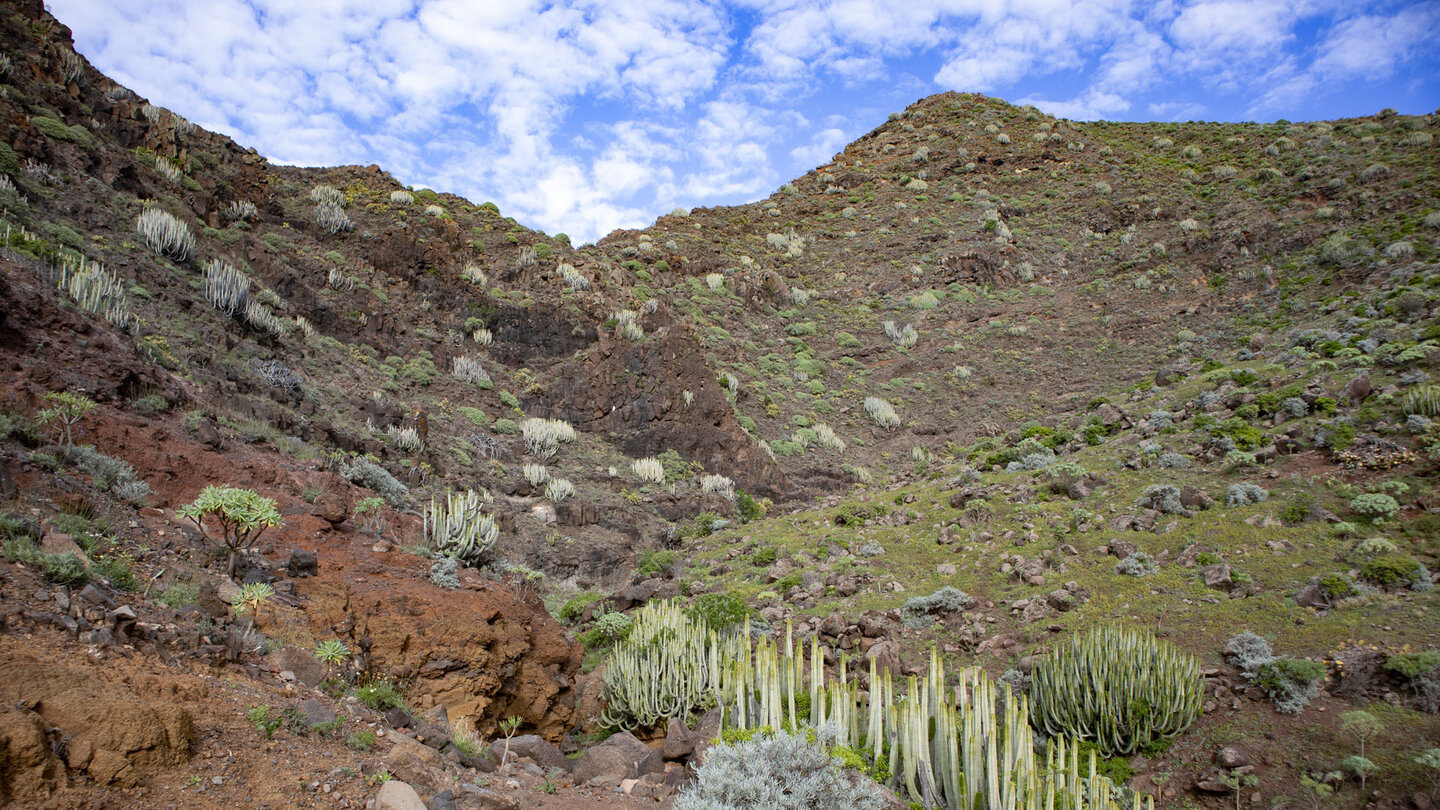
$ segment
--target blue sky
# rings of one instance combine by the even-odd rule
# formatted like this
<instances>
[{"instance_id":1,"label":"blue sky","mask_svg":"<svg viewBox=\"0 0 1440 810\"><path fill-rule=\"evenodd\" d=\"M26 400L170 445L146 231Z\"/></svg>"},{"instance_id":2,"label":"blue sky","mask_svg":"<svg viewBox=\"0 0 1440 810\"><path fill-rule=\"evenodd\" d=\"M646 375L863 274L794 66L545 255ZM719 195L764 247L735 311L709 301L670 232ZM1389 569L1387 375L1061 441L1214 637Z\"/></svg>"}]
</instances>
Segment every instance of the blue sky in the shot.
<instances>
[{"instance_id":1,"label":"blue sky","mask_svg":"<svg viewBox=\"0 0 1440 810\"><path fill-rule=\"evenodd\" d=\"M1419 3L1334 0L1076 0L735 0L563 0L557 3L510 0L50 0L49 8L74 31L77 49L102 71L151 100L283 163L303 165L378 164L406 183L493 202L528 226L590 242L615 228L644 226L671 209L752 201L809 170L919 97L947 90L980 92L1067 118L1125 120L1310 120L1369 114L1388 106L1413 115L1440 108L1440 0Z\"/></svg>"}]
</instances>

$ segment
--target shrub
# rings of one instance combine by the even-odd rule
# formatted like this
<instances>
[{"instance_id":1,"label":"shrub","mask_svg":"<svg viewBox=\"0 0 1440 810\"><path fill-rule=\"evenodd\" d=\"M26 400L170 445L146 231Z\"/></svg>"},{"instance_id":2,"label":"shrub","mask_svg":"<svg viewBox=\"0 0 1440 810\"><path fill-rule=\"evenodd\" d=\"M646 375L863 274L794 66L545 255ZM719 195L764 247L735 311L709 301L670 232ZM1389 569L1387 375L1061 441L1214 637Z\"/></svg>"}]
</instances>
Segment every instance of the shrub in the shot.
<instances>
[{"instance_id":1,"label":"shrub","mask_svg":"<svg viewBox=\"0 0 1440 810\"><path fill-rule=\"evenodd\" d=\"M456 557L442 556L431 565L429 572L429 578L435 585L448 590L454 590L459 588L461 584L458 578L457 573L459 566L459 561Z\"/></svg>"},{"instance_id":2,"label":"shrub","mask_svg":"<svg viewBox=\"0 0 1440 810\"><path fill-rule=\"evenodd\" d=\"M1429 586L1429 573L1420 562L1406 554L1392 554L1378 557L1361 565L1360 578L1366 581L1384 587L1392 587L1406 585L1413 586L1422 581Z\"/></svg>"},{"instance_id":3,"label":"shrub","mask_svg":"<svg viewBox=\"0 0 1440 810\"><path fill-rule=\"evenodd\" d=\"M227 575L235 576L237 553L249 551L268 527L284 525L274 500L260 496L252 490L229 487L206 486L194 501L178 509L178 514L191 520L209 541L226 549L228 553ZM218 524L219 536L212 536L204 525L207 518Z\"/></svg>"},{"instance_id":4,"label":"shrub","mask_svg":"<svg viewBox=\"0 0 1440 810\"><path fill-rule=\"evenodd\" d=\"M379 711L383 711L393 708L405 709L405 703L403 697L393 683L387 680L374 680L359 687L355 691L355 697L372 709Z\"/></svg>"},{"instance_id":5,"label":"shrub","mask_svg":"<svg viewBox=\"0 0 1440 810\"><path fill-rule=\"evenodd\" d=\"M59 424L67 451L73 447L73 429L86 415L95 409L96 403L83 395L67 392L47 392L43 398L52 406L36 412L35 421L42 425Z\"/></svg>"},{"instance_id":6,"label":"shrub","mask_svg":"<svg viewBox=\"0 0 1440 810\"><path fill-rule=\"evenodd\" d=\"M752 613L741 596L731 593L712 593L701 596L683 610L685 615L692 621L718 632L728 630L742 624Z\"/></svg>"},{"instance_id":7,"label":"shrub","mask_svg":"<svg viewBox=\"0 0 1440 810\"><path fill-rule=\"evenodd\" d=\"M1147 487L1136 501L1136 505L1148 509L1152 509L1167 514L1179 514L1185 511L1184 507L1180 500L1180 490L1173 485L1165 484L1158 484Z\"/></svg>"},{"instance_id":8,"label":"shrub","mask_svg":"<svg viewBox=\"0 0 1440 810\"><path fill-rule=\"evenodd\" d=\"M135 228L147 246L156 252L177 262L183 262L188 259L194 247L194 239L187 224L167 212L157 208L146 208L137 219Z\"/></svg>"},{"instance_id":9,"label":"shrub","mask_svg":"<svg viewBox=\"0 0 1440 810\"><path fill-rule=\"evenodd\" d=\"M605 598L603 594L588 592L583 592L567 600L558 611L558 618L567 622L574 622L579 620L588 606Z\"/></svg>"},{"instance_id":10,"label":"shrub","mask_svg":"<svg viewBox=\"0 0 1440 810\"><path fill-rule=\"evenodd\" d=\"M339 469L340 475L352 483L368 488L382 497L393 506L398 508L404 506L409 498L409 490L381 466L362 456L356 458L350 463L342 462Z\"/></svg>"},{"instance_id":11,"label":"shrub","mask_svg":"<svg viewBox=\"0 0 1440 810\"><path fill-rule=\"evenodd\" d=\"M34 539L16 536L4 541L3 548L3 555L6 561L36 566L47 580L53 583L62 585L83 583L89 579L89 573L81 559L73 552L54 554L44 552Z\"/></svg>"},{"instance_id":12,"label":"shrub","mask_svg":"<svg viewBox=\"0 0 1440 810\"><path fill-rule=\"evenodd\" d=\"M1162 454L1157 461L1158 466L1174 469L1183 469L1192 466L1190 461L1186 456L1176 453L1171 452Z\"/></svg>"},{"instance_id":13,"label":"shrub","mask_svg":"<svg viewBox=\"0 0 1440 810\"><path fill-rule=\"evenodd\" d=\"M1227 453L1222 462L1224 470L1231 471L1257 466L1257 460L1254 454L1239 450L1232 450Z\"/></svg>"},{"instance_id":14,"label":"shrub","mask_svg":"<svg viewBox=\"0 0 1440 810\"><path fill-rule=\"evenodd\" d=\"M973 598L963 591L946 585L928 596L918 596L907 600L901 610L902 620L909 628L918 629L930 626L934 619L934 614L960 612L973 603Z\"/></svg>"},{"instance_id":15,"label":"shrub","mask_svg":"<svg viewBox=\"0 0 1440 810\"><path fill-rule=\"evenodd\" d=\"M1078 634L1034 665L1030 693L1033 724L1050 735L1093 740L1106 756L1129 756L1154 742L1178 735L1198 716L1205 685L1196 659L1145 631L1130 631L1104 626L1083 635Z\"/></svg>"},{"instance_id":16,"label":"shrub","mask_svg":"<svg viewBox=\"0 0 1440 810\"><path fill-rule=\"evenodd\" d=\"M1347 575L1337 572L1320 577L1319 584L1328 600L1331 604L1358 595L1362 592Z\"/></svg>"},{"instance_id":17,"label":"shrub","mask_svg":"<svg viewBox=\"0 0 1440 810\"><path fill-rule=\"evenodd\" d=\"M1261 487L1252 483L1244 482L1231 485L1227 488L1227 505L1234 507L1241 507L1259 503L1265 501L1269 495L1268 491Z\"/></svg>"},{"instance_id":18,"label":"shrub","mask_svg":"<svg viewBox=\"0 0 1440 810\"><path fill-rule=\"evenodd\" d=\"M907 349L915 345L918 341L918 333L912 325L899 326L893 321L888 320L883 323L883 328L887 336L902 349Z\"/></svg>"},{"instance_id":19,"label":"shrub","mask_svg":"<svg viewBox=\"0 0 1440 810\"><path fill-rule=\"evenodd\" d=\"M1299 714L1318 693L1318 685L1325 673L1325 666L1321 663L1302 659L1280 658L1258 668L1253 676L1253 683L1267 693L1276 703L1277 711L1287 714Z\"/></svg>"},{"instance_id":20,"label":"shrub","mask_svg":"<svg viewBox=\"0 0 1440 810\"><path fill-rule=\"evenodd\" d=\"M1271 646L1265 638L1247 630L1231 638L1227 643L1223 651L1224 656L1230 663L1246 673L1254 673L1262 667L1271 663L1275 660Z\"/></svg>"},{"instance_id":21,"label":"shrub","mask_svg":"<svg viewBox=\"0 0 1440 810\"><path fill-rule=\"evenodd\" d=\"M147 483L137 478L131 464L99 452L91 445L81 445L71 449L68 458L83 472L91 476L92 486L101 491L113 491L128 502L139 504L151 493Z\"/></svg>"},{"instance_id":22,"label":"shrub","mask_svg":"<svg viewBox=\"0 0 1440 810\"><path fill-rule=\"evenodd\" d=\"M679 552L672 550L649 550L642 552L638 556L635 572L640 575L651 576L658 574L679 560L680 556Z\"/></svg>"},{"instance_id":23,"label":"shrub","mask_svg":"<svg viewBox=\"0 0 1440 810\"><path fill-rule=\"evenodd\" d=\"M712 747L707 752L704 764L697 769L695 783L681 793L675 804L676 810L739 810L751 808L766 808L770 810L805 810L809 808L826 808L830 810L877 810L886 806L878 786L866 779L855 780L848 777L838 762L828 751L823 728L820 734L776 732L756 734L752 739Z\"/></svg>"},{"instance_id":24,"label":"shrub","mask_svg":"<svg viewBox=\"0 0 1440 810\"><path fill-rule=\"evenodd\" d=\"M749 522L763 517L766 512L764 505L758 502L751 496L743 491L736 491L736 507L742 522Z\"/></svg>"},{"instance_id":25,"label":"shrub","mask_svg":"<svg viewBox=\"0 0 1440 810\"><path fill-rule=\"evenodd\" d=\"M1148 555L1142 552L1135 552L1120 560L1114 567L1114 571L1119 574L1135 577L1142 577L1158 572L1159 565Z\"/></svg>"},{"instance_id":26,"label":"shrub","mask_svg":"<svg viewBox=\"0 0 1440 810\"><path fill-rule=\"evenodd\" d=\"M1366 493L1357 496L1351 500L1349 506L1356 513L1370 520L1372 523L1394 518L1399 513L1399 505L1395 499L1389 495L1378 493Z\"/></svg>"}]
</instances>

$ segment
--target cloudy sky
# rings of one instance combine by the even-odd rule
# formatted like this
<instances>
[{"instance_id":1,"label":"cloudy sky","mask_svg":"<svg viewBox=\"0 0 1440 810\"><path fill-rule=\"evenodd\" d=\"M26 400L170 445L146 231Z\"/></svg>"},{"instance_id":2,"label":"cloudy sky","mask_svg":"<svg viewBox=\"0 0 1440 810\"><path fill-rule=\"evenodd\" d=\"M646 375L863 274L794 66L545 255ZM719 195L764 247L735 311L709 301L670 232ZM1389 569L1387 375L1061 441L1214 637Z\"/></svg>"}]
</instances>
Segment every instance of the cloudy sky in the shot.
<instances>
[{"instance_id":1,"label":"cloudy sky","mask_svg":"<svg viewBox=\"0 0 1440 810\"><path fill-rule=\"evenodd\" d=\"M492 201L526 225L590 242L615 228L642 226L674 208L752 201L828 159L846 144L918 98L945 90L980 92L1070 118L1125 120L1306 120L1368 114L1388 106L1412 114L1440 107L1440 3L1343 0L823 0L216 0L50 0L49 8L74 31L77 49L104 73L152 100L281 162L302 165L379 164L405 183Z\"/></svg>"}]
</instances>

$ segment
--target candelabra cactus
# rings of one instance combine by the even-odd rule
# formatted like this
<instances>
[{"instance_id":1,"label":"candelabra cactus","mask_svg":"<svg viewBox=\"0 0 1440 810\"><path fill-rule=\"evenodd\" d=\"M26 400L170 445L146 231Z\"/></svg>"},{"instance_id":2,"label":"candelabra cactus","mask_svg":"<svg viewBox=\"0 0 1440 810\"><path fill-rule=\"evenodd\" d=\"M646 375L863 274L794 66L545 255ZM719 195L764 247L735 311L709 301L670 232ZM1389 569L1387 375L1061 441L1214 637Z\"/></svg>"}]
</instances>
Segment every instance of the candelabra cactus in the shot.
<instances>
[{"instance_id":1,"label":"candelabra cactus","mask_svg":"<svg viewBox=\"0 0 1440 810\"><path fill-rule=\"evenodd\" d=\"M1077 636L1035 664L1030 694L1036 726L1049 734L1094 740L1106 756L1131 755L1152 741L1172 737L1184 731L1198 715L1205 686L1196 659L1147 632L1105 627Z\"/></svg>"},{"instance_id":2,"label":"candelabra cactus","mask_svg":"<svg viewBox=\"0 0 1440 810\"><path fill-rule=\"evenodd\" d=\"M433 498L424 513L424 532L439 553L472 565L479 562L498 540L499 527L492 515L484 511L490 500L488 493L467 490L448 493L444 499Z\"/></svg>"}]
</instances>

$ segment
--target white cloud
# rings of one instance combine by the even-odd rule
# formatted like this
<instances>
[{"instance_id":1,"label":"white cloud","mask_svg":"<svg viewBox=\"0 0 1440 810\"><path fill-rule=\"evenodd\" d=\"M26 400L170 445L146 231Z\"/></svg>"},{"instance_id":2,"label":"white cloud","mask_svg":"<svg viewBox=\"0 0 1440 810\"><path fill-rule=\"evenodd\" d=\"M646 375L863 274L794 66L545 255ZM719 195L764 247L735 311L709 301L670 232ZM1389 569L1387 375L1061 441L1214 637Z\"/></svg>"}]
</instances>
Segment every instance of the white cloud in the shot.
<instances>
[{"instance_id":1,"label":"white cloud","mask_svg":"<svg viewBox=\"0 0 1440 810\"><path fill-rule=\"evenodd\" d=\"M835 128L831 128L815 133L810 143L791 150L790 155L795 162L803 165L816 166L829 162L832 157L846 145L848 138L842 130Z\"/></svg>"},{"instance_id":2,"label":"white cloud","mask_svg":"<svg viewBox=\"0 0 1440 810\"><path fill-rule=\"evenodd\" d=\"M1440 27L1440 4L1319 0L1026 0L607 0L313 0L157 0L143 5L105 0L50 0L58 16L74 29L80 51L123 84L281 162L304 164L378 163L401 179L496 202L527 224L592 240L614 227L642 225L677 204L703 205L764 195L785 179L824 162L896 105L945 88L1000 93L1070 118L1114 118L1142 110L1161 118L1270 113L1300 116L1329 85L1383 80L1425 87L1436 71L1426 38Z\"/></svg>"},{"instance_id":3,"label":"white cloud","mask_svg":"<svg viewBox=\"0 0 1440 810\"><path fill-rule=\"evenodd\" d=\"M1031 104L1046 113L1054 116L1076 120L1091 120L1108 119L1126 112L1131 108L1131 103L1122 97L1114 94L1091 90L1080 96L1064 101L1053 101L1029 96L1017 103Z\"/></svg>"},{"instance_id":4,"label":"white cloud","mask_svg":"<svg viewBox=\"0 0 1440 810\"><path fill-rule=\"evenodd\" d=\"M1313 70L1324 76L1342 78L1384 79L1392 75L1398 64L1412 58L1420 48L1434 49L1435 33L1440 30L1440 3L1426 2L1405 8L1393 16L1363 15L1340 23L1331 30L1320 46Z\"/></svg>"}]
</instances>

